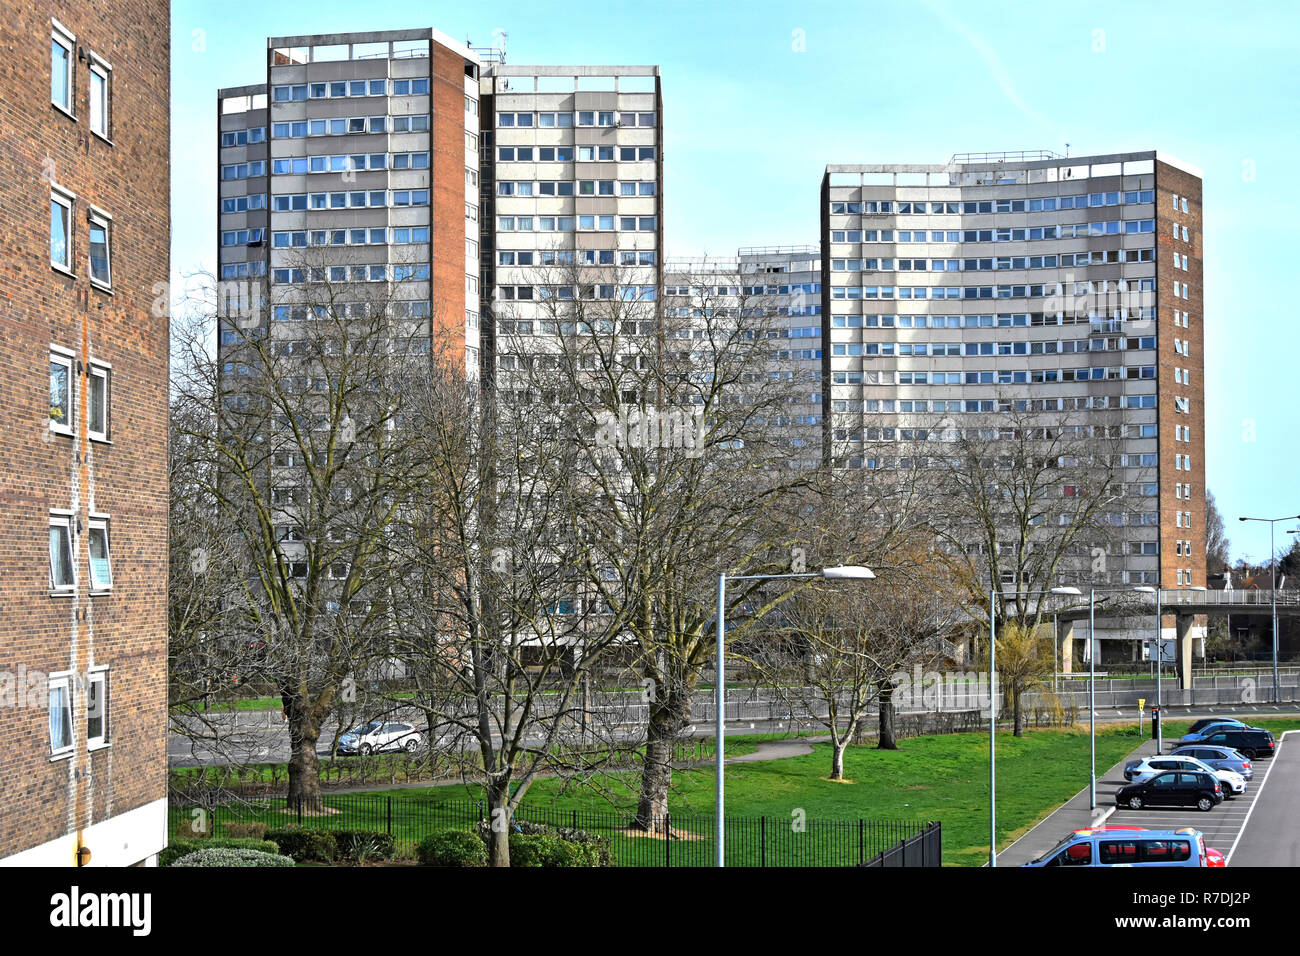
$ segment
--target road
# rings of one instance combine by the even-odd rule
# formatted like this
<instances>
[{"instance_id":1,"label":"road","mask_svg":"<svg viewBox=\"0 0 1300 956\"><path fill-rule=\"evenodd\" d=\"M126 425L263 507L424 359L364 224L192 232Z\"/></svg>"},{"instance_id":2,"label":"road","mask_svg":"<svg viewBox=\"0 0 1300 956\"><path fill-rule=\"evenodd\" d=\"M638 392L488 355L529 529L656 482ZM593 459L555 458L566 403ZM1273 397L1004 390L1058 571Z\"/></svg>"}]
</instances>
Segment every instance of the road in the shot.
<instances>
[{"instance_id":1,"label":"road","mask_svg":"<svg viewBox=\"0 0 1300 956\"><path fill-rule=\"evenodd\" d=\"M1266 764L1265 774L1257 774L1254 783L1258 789L1252 812L1229 856L1229 866L1259 866L1300 867L1300 809L1295 798L1300 791L1300 731L1289 731L1280 736L1276 755L1269 761L1257 761L1255 765Z\"/></svg>"}]
</instances>

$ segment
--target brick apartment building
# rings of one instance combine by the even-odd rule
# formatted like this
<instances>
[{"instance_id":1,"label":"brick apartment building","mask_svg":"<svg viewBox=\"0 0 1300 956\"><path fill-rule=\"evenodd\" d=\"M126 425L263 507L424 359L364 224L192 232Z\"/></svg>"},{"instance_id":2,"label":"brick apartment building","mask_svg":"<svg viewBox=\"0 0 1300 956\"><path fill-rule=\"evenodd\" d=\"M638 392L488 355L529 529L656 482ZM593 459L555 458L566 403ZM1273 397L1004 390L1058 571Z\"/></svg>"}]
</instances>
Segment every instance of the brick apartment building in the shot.
<instances>
[{"instance_id":1,"label":"brick apartment building","mask_svg":"<svg viewBox=\"0 0 1300 956\"><path fill-rule=\"evenodd\" d=\"M0 362L6 370L0 394L0 727L0 864L61 866L149 864L166 842L166 675L168 322L163 287L169 276L169 5L161 0L93 0L84 3L4 0L2 7L3 150L0 154Z\"/></svg>"}]
</instances>

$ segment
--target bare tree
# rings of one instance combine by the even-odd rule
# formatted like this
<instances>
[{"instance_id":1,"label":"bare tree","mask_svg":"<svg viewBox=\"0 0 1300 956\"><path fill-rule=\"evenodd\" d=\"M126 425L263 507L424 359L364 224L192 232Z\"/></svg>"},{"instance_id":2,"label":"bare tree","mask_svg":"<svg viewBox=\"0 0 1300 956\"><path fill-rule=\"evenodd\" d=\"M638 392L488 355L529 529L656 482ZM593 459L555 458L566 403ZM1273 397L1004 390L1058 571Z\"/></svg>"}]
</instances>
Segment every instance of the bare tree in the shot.
<instances>
[{"instance_id":1,"label":"bare tree","mask_svg":"<svg viewBox=\"0 0 1300 956\"><path fill-rule=\"evenodd\" d=\"M221 537L218 548L204 548L187 579L197 591L172 594L175 621L184 620L184 607L217 607L219 626L204 626L207 641L189 643L190 648L218 643L274 689L282 702L290 740L288 797L319 807L320 789L317 743L325 719L370 664L386 654L391 631L387 535L418 470L413 454L417 433L404 419L404 407L419 371L427 367L428 318L395 281L366 285L332 282L333 271L304 258L297 283L272 303L265 287L244 290L239 309L228 309L227 289L220 288L207 325L176 345L187 354L173 383L173 439L194 507L174 513L173 552L176 560L194 560L183 550L204 533L194 526L208 520ZM221 361L211 353L212 332L224 336Z\"/></svg>"},{"instance_id":2,"label":"bare tree","mask_svg":"<svg viewBox=\"0 0 1300 956\"><path fill-rule=\"evenodd\" d=\"M1206 518L1206 543L1207 571L1211 574L1220 574L1230 568L1230 545L1222 515L1217 507L1216 499L1208 487L1205 492L1206 502L1205 510Z\"/></svg>"}]
</instances>

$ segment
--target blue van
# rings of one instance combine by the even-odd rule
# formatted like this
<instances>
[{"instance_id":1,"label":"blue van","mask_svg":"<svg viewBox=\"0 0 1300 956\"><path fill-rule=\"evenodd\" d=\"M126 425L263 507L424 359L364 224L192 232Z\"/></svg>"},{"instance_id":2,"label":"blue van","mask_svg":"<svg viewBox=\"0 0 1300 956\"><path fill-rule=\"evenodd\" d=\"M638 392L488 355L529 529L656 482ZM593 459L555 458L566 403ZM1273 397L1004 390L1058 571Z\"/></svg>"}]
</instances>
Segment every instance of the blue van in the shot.
<instances>
[{"instance_id":1,"label":"blue van","mask_svg":"<svg viewBox=\"0 0 1300 956\"><path fill-rule=\"evenodd\" d=\"M1056 846L1025 866L1034 867L1077 866L1114 866L1135 867L1158 866L1189 866L1196 867L1225 866L1224 857L1220 852L1205 846L1202 832L1193 828L1170 830L1147 829L1138 827L1102 826L1076 830L1067 835Z\"/></svg>"}]
</instances>

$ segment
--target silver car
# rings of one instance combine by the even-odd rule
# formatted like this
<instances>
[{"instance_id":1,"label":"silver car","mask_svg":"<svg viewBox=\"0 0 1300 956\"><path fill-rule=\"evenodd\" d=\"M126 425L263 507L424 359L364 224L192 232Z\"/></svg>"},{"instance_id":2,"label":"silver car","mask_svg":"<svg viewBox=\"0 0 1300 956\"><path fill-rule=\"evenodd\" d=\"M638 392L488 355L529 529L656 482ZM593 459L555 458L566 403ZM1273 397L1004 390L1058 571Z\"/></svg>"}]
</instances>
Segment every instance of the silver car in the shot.
<instances>
[{"instance_id":1,"label":"silver car","mask_svg":"<svg viewBox=\"0 0 1300 956\"><path fill-rule=\"evenodd\" d=\"M339 738L338 747L339 754L351 754L368 755L372 753L386 751L405 751L413 754L418 748L421 740L420 735L410 723L371 721L347 732Z\"/></svg>"},{"instance_id":2,"label":"silver car","mask_svg":"<svg viewBox=\"0 0 1300 956\"><path fill-rule=\"evenodd\" d=\"M1232 748L1217 745L1194 744L1176 748L1170 755L1195 758L1216 770L1229 770L1237 773L1247 780L1252 779L1254 771L1251 760Z\"/></svg>"}]
</instances>

